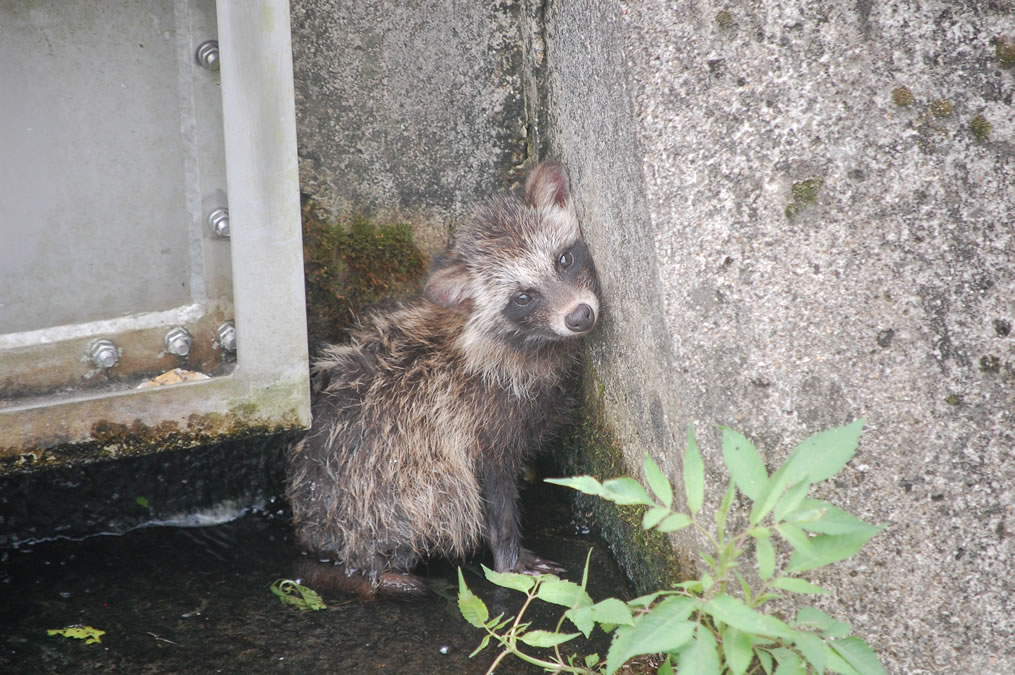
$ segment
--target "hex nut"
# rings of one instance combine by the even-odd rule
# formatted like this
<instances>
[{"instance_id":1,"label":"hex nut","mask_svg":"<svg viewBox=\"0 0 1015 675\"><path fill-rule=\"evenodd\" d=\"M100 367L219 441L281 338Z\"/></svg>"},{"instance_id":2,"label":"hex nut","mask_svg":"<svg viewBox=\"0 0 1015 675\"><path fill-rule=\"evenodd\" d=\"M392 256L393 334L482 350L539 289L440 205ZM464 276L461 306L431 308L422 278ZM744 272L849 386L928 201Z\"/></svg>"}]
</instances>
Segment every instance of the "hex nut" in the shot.
<instances>
[{"instance_id":1,"label":"hex nut","mask_svg":"<svg viewBox=\"0 0 1015 675\"><path fill-rule=\"evenodd\" d=\"M230 237L230 226L228 209L224 208L218 208L210 213L207 220L209 227L214 235L218 237L226 238Z\"/></svg>"},{"instance_id":2,"label":"hex nut","mask_svg":"<svg viewBox=\"0 0 1015 675\"><path fill-rule=\"evenodd\" d=\"M220 325L217 330L217 337L219 346L225 351L234 352L236 349L236 332L234 324L231 320Z\"/></svg>"},{"instance_id":3,"label":"hex nut","mask_svg":"<svg viewBox=\"0 0 1015 675\"><path fill-rule=\"evenodd\" d=\"M173 327L166 335L165 339L166 351L171 354L182 357L188 356L191 350L192 342L191 336L185 328L181 327Z\"/></svg>"},{"instance_id":4,"label":"hex nut","mask_svg":"<svg viewBox=\"0 0 1015 675\"><path fill-rule=\"evenodd\" d=\"M119 351L115 344L111 340L105 339L100 339L95 341L90 345L88 355L93 364L102 369L108 369L113 367L119 362Z\"/></svg>"}]
</instances>

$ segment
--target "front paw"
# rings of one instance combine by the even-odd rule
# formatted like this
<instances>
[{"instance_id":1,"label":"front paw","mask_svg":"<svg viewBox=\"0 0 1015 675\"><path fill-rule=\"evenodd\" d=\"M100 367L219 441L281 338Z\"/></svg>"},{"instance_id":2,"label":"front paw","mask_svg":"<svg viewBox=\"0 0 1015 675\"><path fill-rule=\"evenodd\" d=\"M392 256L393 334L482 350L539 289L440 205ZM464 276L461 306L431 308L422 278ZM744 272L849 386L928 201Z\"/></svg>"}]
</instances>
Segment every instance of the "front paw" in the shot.
<instances>
[{"instance_id":1,"label":"front paw","mask_svg":"<svg viewBox=\"0 0 1015 675\"><path fill-rule=\"evenodd\" d=\"M536 576L547 574L555 575L559 576L565 573L566 569L559 564L553 561L539 557L527 549L523 549L513 572Z\"/></svg>"}]
</instances>

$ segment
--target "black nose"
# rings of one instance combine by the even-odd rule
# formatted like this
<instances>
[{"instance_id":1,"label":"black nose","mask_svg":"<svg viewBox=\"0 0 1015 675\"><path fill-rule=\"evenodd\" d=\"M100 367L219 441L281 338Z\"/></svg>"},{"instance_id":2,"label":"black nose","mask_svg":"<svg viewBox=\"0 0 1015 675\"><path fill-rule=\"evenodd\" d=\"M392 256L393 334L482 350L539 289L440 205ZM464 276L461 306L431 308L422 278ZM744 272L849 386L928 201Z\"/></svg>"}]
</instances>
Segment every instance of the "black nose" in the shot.
<instances>
[{"instance_id":1,"label":"black nose","mask_svg":"<svg viewBox=\"0 0 1015 675\"><path fill-rule=\"evenodd\" d=\"M595 314L590 305L583 303L574 308L565 318L565 324L569 330L578 333L588 332L595 325Z\"/></svg>"}]
</instances>

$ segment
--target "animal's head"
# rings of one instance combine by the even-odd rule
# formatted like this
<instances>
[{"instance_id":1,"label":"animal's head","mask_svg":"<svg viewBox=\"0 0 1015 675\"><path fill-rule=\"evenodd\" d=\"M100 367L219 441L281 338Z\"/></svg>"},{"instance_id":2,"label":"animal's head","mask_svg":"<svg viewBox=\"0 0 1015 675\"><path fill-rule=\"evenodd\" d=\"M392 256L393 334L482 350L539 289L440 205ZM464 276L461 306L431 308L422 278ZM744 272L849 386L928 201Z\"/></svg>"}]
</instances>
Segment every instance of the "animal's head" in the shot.
<instances>
[{"instance_id":1,"label":"animal's head","mask_svg":"<svg viewBox=\"0 0 1015 675\"><path fill-rule=\"evenodd\" d=\"M595 327L599 311L598 285L593 261L581 234L570 196L567 174L560 162L546 161L532 169L521 191L494 201L482 210L475 221L458 229L451 247L434 262L423 293L428 299L446 307L469 313L468 330L525 349L533 349L545 344L585 335Z\"/></svg>"}]
</instances>

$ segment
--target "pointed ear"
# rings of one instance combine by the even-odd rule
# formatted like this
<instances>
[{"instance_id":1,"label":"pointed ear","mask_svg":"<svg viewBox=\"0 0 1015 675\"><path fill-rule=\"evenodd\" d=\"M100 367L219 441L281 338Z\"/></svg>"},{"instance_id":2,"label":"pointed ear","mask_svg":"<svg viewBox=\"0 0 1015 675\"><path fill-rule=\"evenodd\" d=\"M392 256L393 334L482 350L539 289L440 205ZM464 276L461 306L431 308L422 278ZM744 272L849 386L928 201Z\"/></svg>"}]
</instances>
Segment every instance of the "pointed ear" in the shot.
<instances>
[{"instance_id":1,"label":"pointed ear","mask_svg":"<svg viewBox=\"0 0 1015 675\"><path fill-rule=\"evenodd\" d=\"M569 179L562 163L552 160L541 162L531 170L525 184L525 192L528 203L535 208L554 207L566 208L570 195Z\"/></svg>"},{"instance_id":2,"label":"pointed ear","mask_svg":"<svg viewBox=\"0 0 1015 675\"><path fill-rule=\"evenodd\" d=\"M448 251L436 258L432 265L424 286L423 295L429 300L446 308L465 311L472 305L468 287L470 278L466 265L459 259L453 256Z\"/></svg>"}]
</instances>

